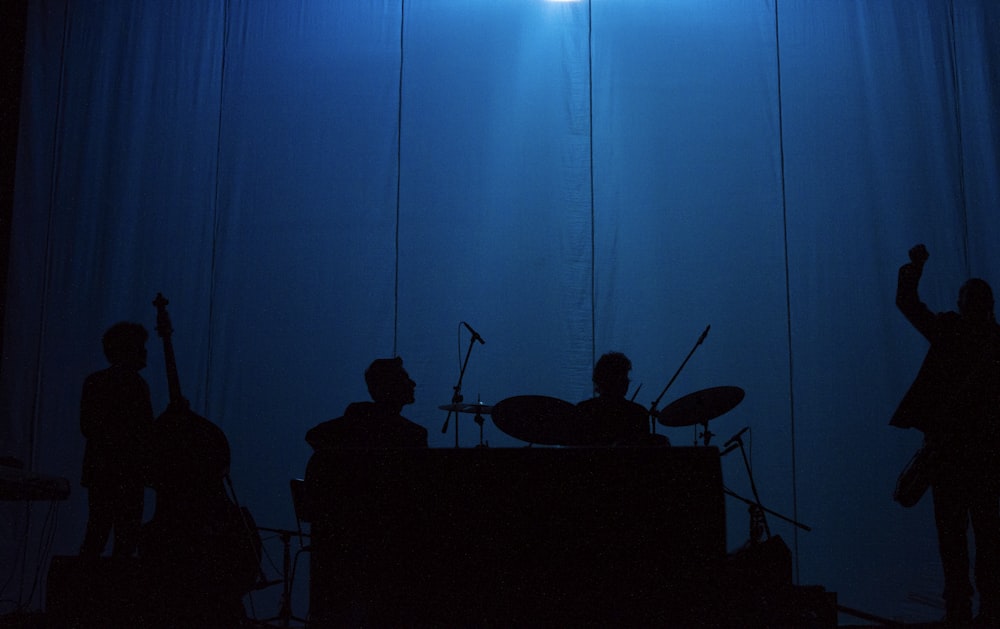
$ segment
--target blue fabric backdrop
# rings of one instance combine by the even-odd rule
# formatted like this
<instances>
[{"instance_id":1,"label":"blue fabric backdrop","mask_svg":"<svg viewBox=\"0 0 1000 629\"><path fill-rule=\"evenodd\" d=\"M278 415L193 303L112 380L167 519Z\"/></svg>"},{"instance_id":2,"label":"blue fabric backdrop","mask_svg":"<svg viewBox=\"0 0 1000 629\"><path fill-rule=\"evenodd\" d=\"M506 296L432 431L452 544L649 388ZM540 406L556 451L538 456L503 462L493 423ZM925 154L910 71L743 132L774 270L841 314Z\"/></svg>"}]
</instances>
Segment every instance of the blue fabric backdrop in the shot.
<instances>
[{"instance_id":1,"label":"blue fabric backdrop","mask_svg":"<svg viewBox=\"0 0 1000 629\"><path fill-rule=\"evenodd\" d=\"M893 306L896 270L910 245L924 241L932 253L922 291L932 310L950 309L961 280L978 275L997 285L1000 48L994 39L1000 6L986 0L829 1L769 0L547 2L543 0L107 2L40 0L30 5L0 398L0 454L22 457L34 471L78 480L83 444L76 420L82 377L101 366L100 334L114 321L129 319L154 327L153 296L161 290L171 301L182 388L195 409L221 425L232 443L236 492L264 527L293 524L287 480L305 471L304 431L367 396L361 372L373 358L400 354L419 387L408 416L428 427L433 447L454 447L456 422L440 431L469 338L460 321L471 323L487 342L474 347L462 389L467 402L536 393L576 401L590 396L590 368L601 352L620 349L632 357L639 403L651 404L709 324L712 330L659 404L710 386L738 385L747 392L742 405L711 423L715 444L748 425L753 474L765 505L812 528L808 533L774 517L768 524L793 547L798 583L825 586L845 605L905 621L939 617L941 583L929 500L907 511L890 501L896 474L919 443L920 434L889 429L887 421L927 348ZM38 554L27 505L3 505L2 559L16 587L52 554L75 553L86 516L85 493L76 488ZM748 536L745 504L727 501L729 546L736 549ZM165 379L154 336L147 377L157 409L167 404ZM735 454L722 460L727 488L749 496L748 472ZM461 447L479 443L479 428L464 414L456 423ZM525 445L486 422L483 437L492 447ZM696 429L659 428L677 445L696 442ZM3 597L38 606L41 594L24 587Z\"/></svg>"}]
</instances>

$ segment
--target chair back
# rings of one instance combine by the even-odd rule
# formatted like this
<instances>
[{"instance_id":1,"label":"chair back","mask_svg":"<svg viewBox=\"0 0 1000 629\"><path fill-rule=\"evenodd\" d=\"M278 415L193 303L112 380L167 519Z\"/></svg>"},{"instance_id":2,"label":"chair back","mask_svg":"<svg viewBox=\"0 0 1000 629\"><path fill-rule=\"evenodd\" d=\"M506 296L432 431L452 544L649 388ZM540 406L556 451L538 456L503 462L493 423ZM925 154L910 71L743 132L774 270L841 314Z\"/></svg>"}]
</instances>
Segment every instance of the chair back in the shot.
<instances>
[{"instance_id":1,"label":"chair back","mask_svg":"<svg viewBox=\"0 0 1000 629\"><path fill-rule=\"evenodd\" d=\"M290 479L290 488L293 505L296 518L299 522L311 523L312 519L308 502L305 481L302 479Z\"/></svg>"}]
</instances>

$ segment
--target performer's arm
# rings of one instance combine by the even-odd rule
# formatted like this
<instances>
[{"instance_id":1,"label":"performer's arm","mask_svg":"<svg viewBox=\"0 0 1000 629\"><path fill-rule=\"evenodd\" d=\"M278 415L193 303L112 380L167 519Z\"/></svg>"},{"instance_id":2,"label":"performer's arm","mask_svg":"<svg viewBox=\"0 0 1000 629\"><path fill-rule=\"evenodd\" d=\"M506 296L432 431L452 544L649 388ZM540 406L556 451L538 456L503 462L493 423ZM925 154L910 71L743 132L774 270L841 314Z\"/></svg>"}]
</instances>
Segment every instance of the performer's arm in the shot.
<instances>
[{"instance_id":1,"label":"performer's arm","mask_svg":"<svg viewBox=\"0 0 1000 629\"><path fill-rule=\"evenodd\" d=\"M936 317L924 303L919 299L918 288L924 265L929 255L923 244L912 247L909 252L910 261L899 268L896 298L896 306L918 331L930 341L935 334L936 324Z\"/></svg>"}]
</instances>

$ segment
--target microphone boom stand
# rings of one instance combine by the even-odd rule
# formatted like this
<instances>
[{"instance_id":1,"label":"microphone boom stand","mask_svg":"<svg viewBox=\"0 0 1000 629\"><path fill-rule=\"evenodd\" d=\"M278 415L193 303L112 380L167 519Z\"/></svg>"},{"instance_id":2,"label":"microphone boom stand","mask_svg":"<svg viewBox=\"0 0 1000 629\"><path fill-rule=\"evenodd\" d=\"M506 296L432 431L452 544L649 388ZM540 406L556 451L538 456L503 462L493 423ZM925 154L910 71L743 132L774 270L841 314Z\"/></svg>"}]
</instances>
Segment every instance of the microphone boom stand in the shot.
<instances>
[{"instance_id":1,"label":"microphone boom stand","mask_svg":"<svg viewBox=\"0 0 1000 629\"><path fill-rule=\"evenodd\" d=\"M475 335L469 340L469 346L464 359L457 384L453 387L454 391L452 398L452 407L462 403L464 398L461 393L462 384L473 346L478 339ZM454 412L456 416L455 433L455 448L459 447L459 412L451 408L449 411L441 431L443 433L447 432L451 415Z\"/></svg>"},{"instance_id":2,"label":"microphone boom stand","mask_svg":"<svg viewBox=\"0 0 1000 629\"><path fill-rule=\"evenodd\" d=\"M679 375L699 345L703 343L710 329L710 325L708 325L698 339L682 363L656 399L651 404L649 411L651 430L652 434L656 434L656 409L659 403L669 388Z\"/></svg>"},{"instance_id":3,"label":"microphone boom stand","mask_svg":"<svg viewBox=\"0 0 1000 629\"><path fill-rule=\"evenodd\" d=\"M759 495L746 452L742 436L737 436L732 438L738 443L748 477L753 497L752 501L742 497L727 489L723 489L725 493L744 502L752 507L760 509L761 513L761 517L767 539L771 538L769 527L763 513L769 513L806 531L810 531L812 529L805 525L765 507L761 503Z\"/></svg>"},{"instance_id":4,"label":"microphone boom stand","mask_svg":"<svg viewBox=\"0 0 1000 629\"><path fill-rule=\"evenodd\" d=\"M769 513L805 531L812 531L811 527L792 519L766 507L765 507L759 503L739 495L728 489L724 488L723 492L732 497L743 502L749 506L756 507L767 513Z\"/></svg>"}]
</instances>

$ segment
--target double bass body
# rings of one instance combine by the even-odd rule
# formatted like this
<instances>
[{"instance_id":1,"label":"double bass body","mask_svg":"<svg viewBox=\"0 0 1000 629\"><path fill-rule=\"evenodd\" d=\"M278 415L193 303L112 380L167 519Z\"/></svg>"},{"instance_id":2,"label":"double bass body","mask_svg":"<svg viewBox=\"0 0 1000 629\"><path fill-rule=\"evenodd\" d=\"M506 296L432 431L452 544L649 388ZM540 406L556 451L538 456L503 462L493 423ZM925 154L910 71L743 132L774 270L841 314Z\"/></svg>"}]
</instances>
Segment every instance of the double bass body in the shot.
<instances>
[{"instance_id":1,"label":"double bass body","mask_svg":"<svg viewBox=\"0 0 1000 629\"><path fill-rule=\"evenodd\" d=\"M253 587L259 574L260 542L256 527L248 511L234 503L226 490L230 460L230 447L224 432L209 420L193 412L181 394L170 334L172 330L166 310L167 301L159 294L154 304L158 309L157 332L163 339L171 401L166 411L155 420L149 435L149 458L146 482L156 493L156 509L153 517L144 527L140 552L145 569L160 596L150 603L156 610L150 615L195 627L218 627L237 626L244 614L241 597Z\"/></svg>"}]
</instances>

